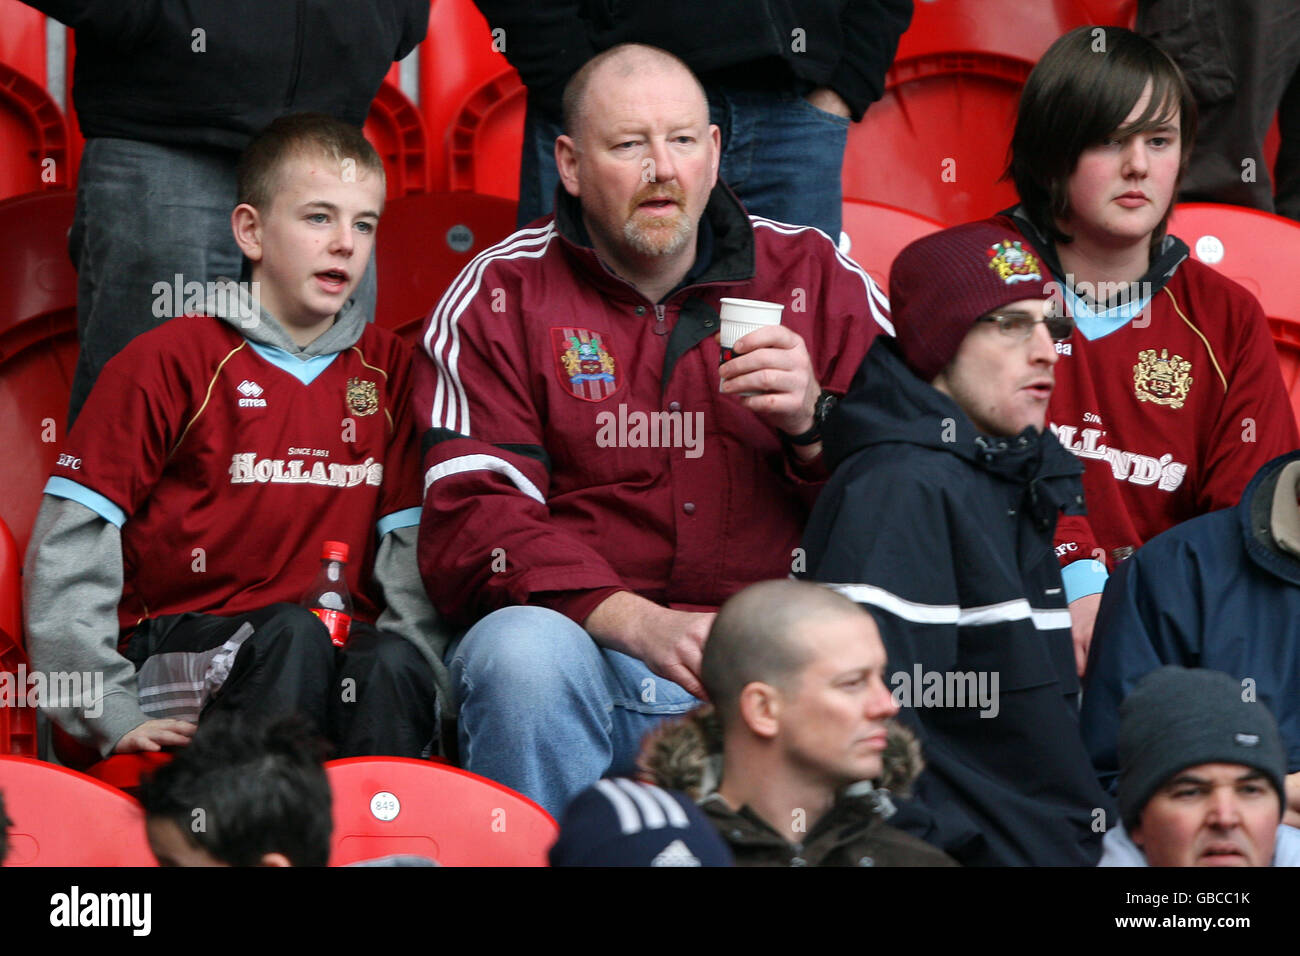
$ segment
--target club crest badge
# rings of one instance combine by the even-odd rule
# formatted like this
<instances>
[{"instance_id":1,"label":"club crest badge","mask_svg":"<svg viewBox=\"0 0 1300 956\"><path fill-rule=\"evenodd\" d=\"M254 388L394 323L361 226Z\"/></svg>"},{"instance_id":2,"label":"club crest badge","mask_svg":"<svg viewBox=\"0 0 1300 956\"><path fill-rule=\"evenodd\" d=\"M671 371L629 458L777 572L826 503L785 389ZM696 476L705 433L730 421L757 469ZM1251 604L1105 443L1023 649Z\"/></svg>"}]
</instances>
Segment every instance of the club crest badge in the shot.
<instances>
[{"instance_id":1,"label":"club crest badge","mask_svg":"<svg viewBox=\"0 0 1300 956\"><path fill-rule=\"evenodd\" d=\"M1018 282L1041 281L1041 272L1037 258L1031 253L1025 250L1020 240L1008 240L1003 242L996 243L988 250L989 266L1008 286Z\"/></svg>"},{"instance_id":2,"label":"club crest badge","mask_svg":"<svg viewBox=\"0 0 1300 956\"><path fill-rule=\"evenodd\" d=\"M349 411L358 416L365 416L375 413L379 407L377 387L375 382L352 377L348 380L346 390L346 400Z\"/></svg>"},{"instance_id":3,"label":"club crest badge","mask_svg":"<svg viewBox=\"0 0 1300 956\"><path fill-rule=\"evenodd\" d=\"M575 397L592 402L600 402L614 394L620 385L616 360L602 335L587 329L565 327L551 329L556 368L561 381Z\"/></svg>"},{"instance_id":4,"label":"club crest badge","mask_svg":"<svg viewBox=\"0 0 1300 956\"><path fill-rule=\"evenodd\" d=\"M1178 355L1170 356L1167 349L1161 349L1158 357L1155 349L1147 349L1138 353L1139 362L1134 366L1134 386L1137 400L1168 406L1177 409L1182 408L1194 381L1190 373L1192 363Z\"/></svg>"}]
</instances>

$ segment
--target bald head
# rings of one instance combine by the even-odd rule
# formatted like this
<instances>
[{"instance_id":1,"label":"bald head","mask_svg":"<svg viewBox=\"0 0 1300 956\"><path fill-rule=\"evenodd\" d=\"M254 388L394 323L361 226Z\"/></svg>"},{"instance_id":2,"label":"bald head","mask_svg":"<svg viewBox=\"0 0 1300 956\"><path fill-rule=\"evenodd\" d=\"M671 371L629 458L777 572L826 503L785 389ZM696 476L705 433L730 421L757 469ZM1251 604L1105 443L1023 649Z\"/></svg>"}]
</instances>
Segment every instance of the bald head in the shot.
<instances>
[{"instance_id":1,"label":"bald head","mask_svg":"<svg viewBox=\"0 0 1300 956\"><path fill-rule=\"evenodd\" d=\"M811 661L814 653L808 638L830 622L843 619L866 620L872 633L878 635L873 619L857 604L827 587L788 579L758 583L738 593L721 607L705 645L700 678L725 728L734 721L742 688L755 681L783 688L792 684Z\"/></svg>"},{"instance_id":2,"label":"bald head","mask_svg":"<svg viewBox=\"0 0 1300 956\"><path fill-rule=\"evenodd\" d=\"M562 100L564 132L575 140L580 140L587 113L588 91L594 85L616 84L636 76L660 76L675 73L684 73L692 79L699 92L701 107L707 120L708 104L704 90L687 65L676 56L656 47L629 43L613 47L595 56L576 72L565 87Z\"/></svg>"}]
</instances>

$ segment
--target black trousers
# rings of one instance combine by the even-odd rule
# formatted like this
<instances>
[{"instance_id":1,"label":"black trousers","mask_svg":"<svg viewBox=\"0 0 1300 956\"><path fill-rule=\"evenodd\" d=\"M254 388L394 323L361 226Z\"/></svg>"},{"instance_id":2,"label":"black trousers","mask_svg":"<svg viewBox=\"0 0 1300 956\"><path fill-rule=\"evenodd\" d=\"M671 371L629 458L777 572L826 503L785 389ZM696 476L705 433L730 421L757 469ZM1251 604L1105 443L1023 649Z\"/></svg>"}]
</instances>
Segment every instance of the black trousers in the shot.
<instances>
[{"instance_id":1,"label":"black trousers","mask_svg":"<svg viewBox=\"0 0 1300 956\"><path fill-rule=\"evenodd\" d=\"M204 702L199 718L227 709L261 719L296 713L335 743L337 757L380 755L420 758L432 739L435 730L436 692L431 670L415 647L399 636L354 619L346 648L335 649L323 624L309 611L295 604L283 603L232 617L187 613L148 620L132 634L125 653L139 670L149 658L160 654L209 656L248 623L254 631L239 648L223 684Z\"/></svg>"}]
</instances>

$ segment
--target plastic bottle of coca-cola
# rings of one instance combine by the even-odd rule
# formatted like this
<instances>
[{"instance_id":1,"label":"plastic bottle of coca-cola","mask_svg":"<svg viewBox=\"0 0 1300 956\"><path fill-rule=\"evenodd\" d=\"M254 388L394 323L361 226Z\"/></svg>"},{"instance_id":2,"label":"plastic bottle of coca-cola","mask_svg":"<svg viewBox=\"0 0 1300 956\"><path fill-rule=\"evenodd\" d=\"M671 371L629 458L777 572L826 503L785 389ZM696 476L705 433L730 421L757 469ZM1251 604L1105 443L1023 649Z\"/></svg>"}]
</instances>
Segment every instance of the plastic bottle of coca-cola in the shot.
<instances>
[{"instance_id":1,"label":"plastic bottle of coca-cola","mask_svg":"<svg viewBox=\"0 0 1300 956\"><path fill-rule=\"evenodd\" d=\"M301 603L319 617L328 629L332 642L342 648L347 642L352 617L353 607L345 576L345 566L350 551L345 542L325 541L322 553L322 567L315 580L304 596Z\"/></svg>"}]
</instances>

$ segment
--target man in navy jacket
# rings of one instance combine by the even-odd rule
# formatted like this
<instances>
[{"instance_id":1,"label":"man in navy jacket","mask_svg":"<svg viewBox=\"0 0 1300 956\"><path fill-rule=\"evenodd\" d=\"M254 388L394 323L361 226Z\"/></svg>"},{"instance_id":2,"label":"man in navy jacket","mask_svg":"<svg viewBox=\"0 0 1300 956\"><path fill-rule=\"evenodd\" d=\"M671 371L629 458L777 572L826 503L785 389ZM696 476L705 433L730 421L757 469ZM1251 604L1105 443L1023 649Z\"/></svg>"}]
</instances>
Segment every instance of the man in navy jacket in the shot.
<instances>
[{"instance_id":1,"label":"man in navy jacket","mask_svg":"<svg viewBox=\"0 0 1300 956\"><path fill-rule=\"evenodd\" d=\"M1243 682L1243 694L1252 694L1275 714L1287 754L1287 824L1300 824L1300 701L1294 690L1300 683L1300 505L1300 450L1268 461L1249 483L1238 506L1189 520L1152 539L1119 567L1106 585L1088 665L1082 716L1083 737L1103 785L1114 790L1118 767L1116 748L1120 703L1147 673L1169 664L1223 671Z\"/></svg>"}]
</instances>

